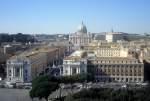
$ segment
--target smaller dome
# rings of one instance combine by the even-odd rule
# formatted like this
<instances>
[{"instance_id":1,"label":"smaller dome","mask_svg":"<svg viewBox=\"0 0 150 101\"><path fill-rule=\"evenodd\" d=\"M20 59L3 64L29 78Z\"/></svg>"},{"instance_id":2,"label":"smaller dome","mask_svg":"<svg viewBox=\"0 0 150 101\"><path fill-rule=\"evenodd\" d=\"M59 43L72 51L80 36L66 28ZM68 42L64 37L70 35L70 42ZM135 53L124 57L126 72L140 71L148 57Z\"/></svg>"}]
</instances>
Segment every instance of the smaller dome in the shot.
<instances>
[{"instance_id":1,"label":"smaller dome","mask_svg":"<svg viewBox=\"0 0 150 101\"><path fill-rule=\"evenodd\" d=\"M87 33L87 29L85 25L84 25L82 21L82 24L78 26L77 32L82 33Z\"/></svg>"}]
</instances>

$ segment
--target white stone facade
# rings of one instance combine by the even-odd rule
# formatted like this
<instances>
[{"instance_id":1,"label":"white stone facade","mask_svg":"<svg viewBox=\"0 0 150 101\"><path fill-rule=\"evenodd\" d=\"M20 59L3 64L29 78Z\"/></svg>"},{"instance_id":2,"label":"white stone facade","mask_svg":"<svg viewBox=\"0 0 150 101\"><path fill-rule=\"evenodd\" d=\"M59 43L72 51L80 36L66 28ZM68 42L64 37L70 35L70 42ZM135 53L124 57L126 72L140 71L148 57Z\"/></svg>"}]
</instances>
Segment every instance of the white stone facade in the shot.
<instances>
[{"instance_id":1,"label":"white stone facade","mask_svg":"<svg viewBox=\"0 0 150 101\"><path fill-rule=\"evenodd\" d=\"M63 60L63 75L65 76L69 75L67 76L71 75L75 75L85 73L87 73L87 59L85 59L83 55L84 55L84 53L80 51L77 51L75 52L71 55L67 57Z\"/></svg>"},{"instance_id":2,"label":"white stone facade","mask_svg":"<svg viewBox=\"0 0 150 101\"><path fill-rule=\"evenodd\" d=\"M69 75L67 76L71 75L75 75L85 73L87 73L87 60L83 59L83 60L76 61L70 60L64 60L63 63L63 68L64 66L63 71L63 75Z\"/></svg>"},{"instance_id":3,"label":"white stone facade","mask_svg":"<svg viewBox=\"0 0 150 101\"><path fill-rule=\"evenodd\" d=\"M123 33L115 32L110 32L105 34L107 35L105 37L107 42L117 42L118 40L122 40L123 36Z\"/></svg>"},{"instance_id":4,"label":"white stone facade","mask_svg":"<svg viewBox=\"0 0 150 101\"><path fill-rule=\"evenodd\" d=\"M29 62L30 61L26 58L20 58L16 57L18 58L12 59L7 61L7 81L12 83L21 82L30 82L31 80L31 74L30 76L31 72L30 74L31 71L29 67L30 67Z\"/></svg>"}]
</instances>

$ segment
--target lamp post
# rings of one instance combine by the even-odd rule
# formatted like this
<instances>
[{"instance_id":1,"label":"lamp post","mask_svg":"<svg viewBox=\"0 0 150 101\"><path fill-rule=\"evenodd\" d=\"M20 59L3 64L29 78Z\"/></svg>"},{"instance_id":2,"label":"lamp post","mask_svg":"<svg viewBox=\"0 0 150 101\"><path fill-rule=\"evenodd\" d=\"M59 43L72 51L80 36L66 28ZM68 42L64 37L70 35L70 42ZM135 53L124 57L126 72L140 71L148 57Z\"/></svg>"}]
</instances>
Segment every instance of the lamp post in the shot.
<instances>
[{"instance_id":1,"label":"lamp post","mask_svg":"<svg viewBox=\"0 0 150 101\"><path fill-rule=\"evenodd\" d=\"M61 95L62 91L61 93L61 87L62 85L60 83L59 88L60 86L59 93L59 97L60 101L62 101L61 96L62 98L62 93Z\"/></svg>"}]
</instances>

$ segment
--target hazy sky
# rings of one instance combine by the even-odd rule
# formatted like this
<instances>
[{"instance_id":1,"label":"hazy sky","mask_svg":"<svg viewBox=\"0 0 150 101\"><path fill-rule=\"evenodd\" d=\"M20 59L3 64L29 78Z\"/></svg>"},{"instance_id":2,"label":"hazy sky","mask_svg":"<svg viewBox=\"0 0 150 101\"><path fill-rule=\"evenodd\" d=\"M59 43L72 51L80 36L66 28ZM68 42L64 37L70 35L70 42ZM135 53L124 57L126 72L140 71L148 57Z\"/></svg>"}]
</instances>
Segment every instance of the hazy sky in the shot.
<instances>
[{"instance_id":1,"label":"hazy sky","mask_svg":"<svg viewBox=\"0 0 150 101\"><path fill-rule=\"evenodd\" d=\"M40 33L49 33L47 34L56 33L64 33L75 32L77 28L77 26L81 23L82 19L86 25L89 32L103 32L110 31L113 27L114 31L119 31L133 33L143 33L145 32L150 33L150 0L0 0L0 32L16 33L20 32L25 33L29 33L33 34Z\"/></svg>"}]
</instances>

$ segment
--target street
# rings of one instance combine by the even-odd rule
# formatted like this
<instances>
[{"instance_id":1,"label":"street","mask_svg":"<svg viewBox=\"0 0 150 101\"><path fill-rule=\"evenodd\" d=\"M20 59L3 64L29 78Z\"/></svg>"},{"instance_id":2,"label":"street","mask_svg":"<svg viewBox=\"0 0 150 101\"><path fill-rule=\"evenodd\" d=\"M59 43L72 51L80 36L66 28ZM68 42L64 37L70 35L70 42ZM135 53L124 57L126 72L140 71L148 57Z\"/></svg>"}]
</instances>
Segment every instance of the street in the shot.
<instances>
[{"instance_id":1,"label":"street","mask_svg":"<svg viewBox=\"0 0 150 101\"><path fill-rule=\"evenodd\" d=\"M12 89L4 88L0 88L0 101L46 101L44 100L40 100L36 99L32 100L29 96L29 90L25 89Z\"/></svg>"}]
</instances>

